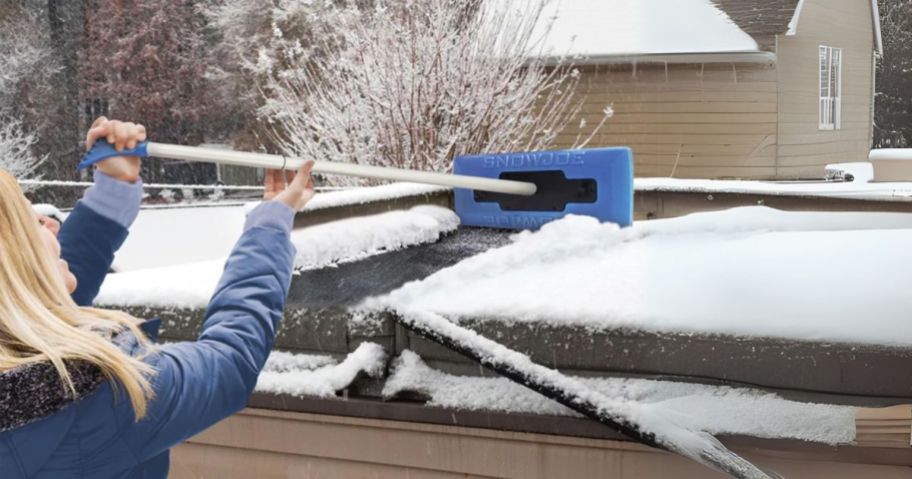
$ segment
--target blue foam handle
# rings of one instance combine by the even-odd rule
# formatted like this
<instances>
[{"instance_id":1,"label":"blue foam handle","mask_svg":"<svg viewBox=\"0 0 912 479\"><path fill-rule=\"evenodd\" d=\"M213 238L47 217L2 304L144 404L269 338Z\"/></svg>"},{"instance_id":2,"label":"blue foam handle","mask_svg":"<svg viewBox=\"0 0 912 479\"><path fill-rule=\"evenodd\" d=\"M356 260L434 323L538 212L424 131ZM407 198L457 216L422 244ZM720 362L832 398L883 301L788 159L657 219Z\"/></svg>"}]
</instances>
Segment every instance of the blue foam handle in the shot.
<instances>
[{"instance_id":1,"label":"blue foam handle","mask_svg":"<svg viewBox=\"0 0 912 479\"><path fill-rule=\"evenodd\" d=\"M512 172L562 171L567 179L594 179L597 185L596 201L592 203L568 203L563 211L506 211L497 203L476 201L473 191L460 188L454 190L454 205L462 225L512 229L536 229L549 222L571 214L591 216L603 222L613 222L625 228L633 223L633 151L627 147L608 147L604 148L470 155L456 157L454 164L454 173L489 178L500 178L501 173Z\"/></svg>"},{"instance_id":2,"label":"blue foam handle","mask_svg":"<svg viewBox=\"0 0 912 479\"><path fill-rule=\"evenodd\" d=\"M105 159L117 156L123 156L148 157L148 141L144 141L140 143L133 149L126 148L118 152L114 147L115 146L100 138L85 155L77 167L77 171L82 170Z\"/></svg>"}]
</instances>

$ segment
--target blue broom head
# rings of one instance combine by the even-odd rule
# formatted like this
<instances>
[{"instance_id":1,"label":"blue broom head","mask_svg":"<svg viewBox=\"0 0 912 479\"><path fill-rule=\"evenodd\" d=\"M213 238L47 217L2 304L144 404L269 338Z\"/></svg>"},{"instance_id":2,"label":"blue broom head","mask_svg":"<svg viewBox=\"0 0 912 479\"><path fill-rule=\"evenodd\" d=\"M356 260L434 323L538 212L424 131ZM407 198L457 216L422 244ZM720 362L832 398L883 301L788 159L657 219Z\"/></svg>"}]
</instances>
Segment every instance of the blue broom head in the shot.
<instances>
[{"instance_id":1,"label":"blue broom head","mask_svg":"<svg viewBox=\"0 0 912 479\"><path fill-rule=\"evenodd\" d=\"M458 156L454 163L454 174L532 182L537 185L538 191L533 196L524 196L455 189L455 210L463 225L507 229L536 229L547 223L570 214L590 216L604 222L612 222L624 227L631 225L633 220L633 158L631 149L627 147L599 148Z\"/></svg>"}]
</instances>

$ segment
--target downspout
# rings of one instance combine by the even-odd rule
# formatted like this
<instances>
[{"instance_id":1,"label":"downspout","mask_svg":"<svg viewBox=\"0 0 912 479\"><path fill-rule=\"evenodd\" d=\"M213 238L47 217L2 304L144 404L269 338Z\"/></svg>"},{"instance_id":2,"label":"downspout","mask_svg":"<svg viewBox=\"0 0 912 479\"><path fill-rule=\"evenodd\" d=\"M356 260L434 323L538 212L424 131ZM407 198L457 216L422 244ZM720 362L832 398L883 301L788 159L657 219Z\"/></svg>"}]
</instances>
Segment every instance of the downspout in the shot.
<instances>
[{"instance_id":1,"label":"downspout","mask_svg":"<svg viewBox=\"0 0 912 479\"><path fill-rule=\"evenodd\" d=\"M776 60L773 64L773 66L776 70L776 91L777 95L776 100L776 131L775 150L774 173L774 179L780 179L780 163L779 146L781 139L781 116L780 112L781 108L781 73L778 64L779 51L778 50L780 35L776 35L775 38L774 46L776 54Z\"/></svg>"},{"instance_id":2,"label":"downspout","mask_svg":"<svg viewBox=\"0 0 912 479\"><path fill-rule=\"evenodd\" d=\"M869 139L869 149L874 148L873 138L875 117L876 99L876 72L878 56L876 51L872 51L872 58L871 81L871 90L870 94L871 100L870 104Z\"/></svg>"}]
</instances>

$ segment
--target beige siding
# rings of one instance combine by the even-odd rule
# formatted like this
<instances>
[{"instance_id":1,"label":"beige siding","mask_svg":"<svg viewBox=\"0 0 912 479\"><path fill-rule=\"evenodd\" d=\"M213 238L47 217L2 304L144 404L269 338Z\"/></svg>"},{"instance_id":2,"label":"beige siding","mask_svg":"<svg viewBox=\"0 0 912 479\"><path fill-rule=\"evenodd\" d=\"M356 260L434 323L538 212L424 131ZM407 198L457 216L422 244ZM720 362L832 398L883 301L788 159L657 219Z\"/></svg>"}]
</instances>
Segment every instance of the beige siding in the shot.
<instances>
[{"instance_id":1,"label":"beige siding","mask_svg":"<svg viewBox=\"0 0 912 479\"><path fill-rule=\"evenodd\" d=\"M722 479L724 475L709 470L689 460L634 443L416 423L248 409L220 423L173 450L171 479L238 478L363 478L368 479L429 478L512 478L535 479L573 478L656 479ZM743 447L734 449L761 466L789 478L832 479L868 478L889 479L908 478L908 421L896 420L895 413L867 416L876 435L864 436L874 447L830 447L790 441L781 446L742 439ZM867 430L865 422L859 421L859 427ZM908 407L900 412L908 418ZM897 434L882 434L897 429Z\"/></svg>"},{"instance_id":2,"label":"beige siding","mask_svg":"<svg viewBox=\"0 0 912 479\"><path fill-rule=\"evenodd\" d=\"M578 117L573 119L559 137L559 146L566 147L587 136L600 119L602 109L611 104L615 113L588 146L631 146L634 152L636 176L763 178L775 176L777 119L776 69L768 64L702 64L673 64L605 65L585 69L578 89L585 103ZM585 120L587 126L580 128L580 120Z\"/></svg>"},{"instance_id":3,"label":"beige siding","mask_svg":"<svg viewBox=\"0 0 912 479\"><path fill-rule=\"evenodd\" d=\"M777 59L779 78L778 132L779 178L795 178L822 177L825 164L837 162L865 161L871 144L872 72L874 40L871 6L870 0L805 0L798 24L797 36L778 36ZM818 105L819 88L818 49L820 45L842 48L842 121L840 130L819 130Z\"/></svg>"}]
</instances>

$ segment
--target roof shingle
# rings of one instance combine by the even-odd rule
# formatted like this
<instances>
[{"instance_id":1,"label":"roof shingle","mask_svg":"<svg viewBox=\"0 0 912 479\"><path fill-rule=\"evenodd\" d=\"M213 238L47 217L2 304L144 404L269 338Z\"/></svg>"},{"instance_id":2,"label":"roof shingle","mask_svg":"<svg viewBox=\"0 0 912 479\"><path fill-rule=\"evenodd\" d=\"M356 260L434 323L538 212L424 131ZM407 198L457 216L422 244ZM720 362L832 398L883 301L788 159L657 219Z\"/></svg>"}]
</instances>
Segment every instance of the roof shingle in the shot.
<instances>
[{"instance_id":1,"label":"roof shingle","mask_svg":"<svg viewBox=\"0 0 912 479\"><path fill-rule=\"evenodd\" d=\"M728 15L737 26L753 37L758 44L760 49L773 52L775 48L775 39L776 35L787 33L789 23L794 15L800 0L712 0L712 2Z\"/></svg>"}]
</instances>

